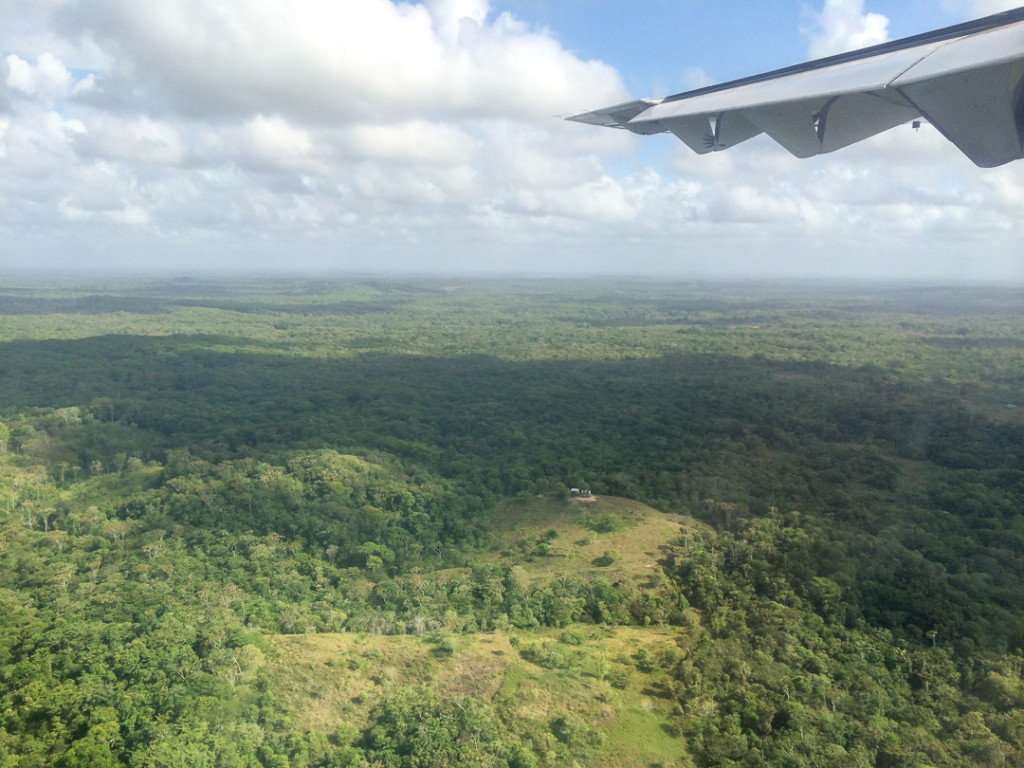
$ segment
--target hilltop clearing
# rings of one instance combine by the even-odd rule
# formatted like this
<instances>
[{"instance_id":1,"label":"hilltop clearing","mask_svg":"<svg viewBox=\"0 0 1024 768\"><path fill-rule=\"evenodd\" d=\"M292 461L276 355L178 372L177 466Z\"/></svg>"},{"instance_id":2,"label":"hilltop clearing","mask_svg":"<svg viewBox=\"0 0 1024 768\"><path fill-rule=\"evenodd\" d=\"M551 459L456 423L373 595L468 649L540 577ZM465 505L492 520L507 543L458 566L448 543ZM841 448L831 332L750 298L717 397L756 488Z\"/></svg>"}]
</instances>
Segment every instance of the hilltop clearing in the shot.
<instances>
[{"instance_id":1,"label":"hilltop clearing","mask_svg":"<svg viewBox=\"0 0 1024 768\"><path fill-rule=\"evenodd\" d=\"M667 544L679 537L683 527L696 525L691 518L662 512L640 502L611 496L592 497L587 504L541 497L506 499L497 506L491 517L495 542L490 548L493 556L481 558L478 562L491 562L520 567L525 578L532 583L548 581L569 574L600 576L613 580L626 577L636 581L648 581L658 570L657 562Z\"/></svg>"}]
</instances>

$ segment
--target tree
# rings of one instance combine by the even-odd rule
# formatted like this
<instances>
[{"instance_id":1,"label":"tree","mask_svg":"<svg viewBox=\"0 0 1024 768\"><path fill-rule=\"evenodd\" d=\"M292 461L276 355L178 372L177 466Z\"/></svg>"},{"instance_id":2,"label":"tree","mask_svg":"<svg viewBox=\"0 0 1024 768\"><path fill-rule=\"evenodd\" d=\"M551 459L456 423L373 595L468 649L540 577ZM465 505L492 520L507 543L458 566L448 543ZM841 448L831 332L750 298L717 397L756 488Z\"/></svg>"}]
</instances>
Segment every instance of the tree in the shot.
<instances>
[{"instance_id":1,"label":"tree","mask_svg":"<svg viewBox=\"0 0 1024 768\"><path fill-rule=\"evenodd\" d=\"M392 550L385 546L372 541L367 541L353 551L364 558L364 567L368 570L376 570L392 563L395 557Z\"/></svg>"},{"instance_id":2,"label":"tree","mask_svg":"<svg viewBox=\"0 0 1024 768\"><path fill-rule=\"evenodd\" d=\"M90 727L85 737L74 742L64 758L64 764L70 768L118 768L122 764L111 748L120 741L118 723L114 720L108 720Z\"/></svg>"},{"instance_id":3,"label":"tree","mask_svg":"<svg viewBox=\"0 0 1024 768\"><path fill-rule=\"evenodd\" d=\"M123 547L126 537L133 527L133 522L124 520L110 520L102 526L103 533L108 536L116 543Z\"/></svg>"}]
</instances>

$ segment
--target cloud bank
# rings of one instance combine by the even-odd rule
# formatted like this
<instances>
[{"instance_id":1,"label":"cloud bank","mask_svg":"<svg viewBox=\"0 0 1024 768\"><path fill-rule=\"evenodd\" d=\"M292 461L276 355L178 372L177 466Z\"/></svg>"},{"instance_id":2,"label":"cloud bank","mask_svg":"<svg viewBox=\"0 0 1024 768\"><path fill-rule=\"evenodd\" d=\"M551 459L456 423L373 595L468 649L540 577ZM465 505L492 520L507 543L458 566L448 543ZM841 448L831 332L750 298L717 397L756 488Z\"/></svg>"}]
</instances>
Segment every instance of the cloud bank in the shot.
<instances>
[{"instance_id":1,"label":"cloud bank","mask_svg":"<svg viewBox=\"0 0 1024 768\"><path fill-rule=\"evenodd\" d=\"M628 134L566 123L554 116L631 99L614 67L563 49L556 36L482 0L320 2L307 0L212 3L202 0L0 0L6 21L0 35L0 269L279 269L489 272L905 276L974 274L963 248L988 243L990 274L1020 274L1017 248L979 232L1016 233L1024 185L1015 167L982 175L933 133L903 129L832 158L800 163L758 139L723 156L697 158L671 139L640 140ZM828 0L809 28L811 56L885 40L888 21L857 0Z\"/></svg>"}]
</instances>

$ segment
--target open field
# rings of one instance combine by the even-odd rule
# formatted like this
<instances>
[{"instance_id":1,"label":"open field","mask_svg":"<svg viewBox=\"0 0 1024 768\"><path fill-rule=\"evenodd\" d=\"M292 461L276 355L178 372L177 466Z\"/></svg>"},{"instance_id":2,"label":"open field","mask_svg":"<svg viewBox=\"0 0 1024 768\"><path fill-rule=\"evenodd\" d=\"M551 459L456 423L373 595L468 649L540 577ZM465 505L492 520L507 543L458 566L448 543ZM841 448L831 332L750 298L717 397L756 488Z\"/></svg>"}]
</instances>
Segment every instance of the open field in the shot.
<instances>
[{"instance_id":1,"label":"open field","mask_svg":"<svg viewBox=\"0 0 1024 768\"><path fill-rule=\"evenodd\" d=\"M551 722L567 717L578 720L598 734L588 756L588 766L644 768L653 764L685 765L689 755L670 701L656 688L661 670L638 671L636 655L643 648L651 655L686 643L684 631L667 628L605 628L581 626L566 630L508 634L496 633L452 636L286 635L273 637L274 659L267 670L270 689L299 729L333 733L344 723L366 727L371 709L401 689L426 686L448 697L474 696L498 702L516 718L548 732ZM547 650L542 665L524 659L519 649L538 659L537 649ZM551 648L558 654L558 662L549 661Z\"/></svg>"},{"instance_id":2,"label":"open field","mask_svg":"<svg viewBox=\"0 0 1024 768\"><path fill-rule=\"evenodd\" d=\"M624 575L638 582L647 581L658 572L657 562L665 545L679 537L683 528L693 526L695 522L688 517L661 512L640 502L609 496L599 496L588 502L555 500L541 497L528 499L518 498L503 501L495 510L492 517L496 542L491 548L493 557L481 560L519 565L529 581L547 581L570 573L602 576L614 580ZM543 542L549 547L540 554L537 545Z\"/></svg>"}]
</instances>

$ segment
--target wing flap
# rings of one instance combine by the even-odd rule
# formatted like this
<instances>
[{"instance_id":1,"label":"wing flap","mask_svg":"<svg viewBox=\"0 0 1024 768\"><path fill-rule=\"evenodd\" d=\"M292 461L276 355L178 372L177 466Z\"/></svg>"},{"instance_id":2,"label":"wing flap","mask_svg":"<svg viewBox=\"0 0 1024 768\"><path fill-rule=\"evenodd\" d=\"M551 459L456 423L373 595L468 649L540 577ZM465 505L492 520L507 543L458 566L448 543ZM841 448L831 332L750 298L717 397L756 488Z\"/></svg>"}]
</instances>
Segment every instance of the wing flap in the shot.
<instances>
[{"instance_id":1,"label":"wing flap","mask_svg":"<svg viewBox=\"0 0 1024 768\"><path fill-rule=\"evenodd\" d=\"M705 154L716 150L716 142L711 121L707 115L695 115L680 118L662 123L666 128L689 147L693 151L698 154Z\"/></svg>"},{"instance_id":2,"label":"wing flap","mask_svg":"<svg viewBox=\"0 0 1024 768\"><path fill-rule=\"evenodd\" d=\"M995 167L1022 157L1024 138L1024 103L1021 84L1024 66L1015 63L975 70L964 71L938 78L924 80L901 88L935 127L979 167Z\"/></svg>"},{"instance_id":3,"label":"wing flap","mask_svg":"<svg viewBox=\"0 0 1024 768\"><path fill-rule=\"evenodd\" d=\"M759 127L774 140L797 157L804 158L818 154L821 150L821 139L818 131L819 117L826 102L822 97L808 101L784 103L744 109L743 113L746 118Z\"/></svg>"},{"instance_id":4,"label":"wing flap","mask_svg":"<svg viewBox=\"0 0 1024 768\"><path fill-rule=\"evenodd\" d=\"M858 93L843 95L830 104L819 120L819 131L821 135L821 153L830 153L920 117L919 111L908 104L895 103L882 95L874 93Z\"/></svg>"},{"instance_id":5,"label":"wing flap","mask_svg":"<svg viewBox=\"0 0 1024 768\"><path fill-rule=\"evenodd\" d=\"M762 129L749 119L742 111L732 111L717 115L714 121L715 150L719 151L743 142L761 133Z\"/></svg>"}]
</instances>

